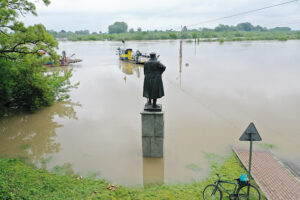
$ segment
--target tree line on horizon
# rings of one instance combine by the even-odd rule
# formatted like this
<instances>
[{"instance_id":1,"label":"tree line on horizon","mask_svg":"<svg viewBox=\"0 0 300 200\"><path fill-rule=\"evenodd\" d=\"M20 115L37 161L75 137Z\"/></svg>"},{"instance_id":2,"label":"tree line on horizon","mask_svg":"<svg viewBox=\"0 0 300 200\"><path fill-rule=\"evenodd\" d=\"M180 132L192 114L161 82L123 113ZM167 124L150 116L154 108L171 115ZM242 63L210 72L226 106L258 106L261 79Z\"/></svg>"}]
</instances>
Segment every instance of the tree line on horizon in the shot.
<instances>
[{"instance_id":1,"label":"tree line on horizon","mask_svg":"<svg viewBox=\"0 0 300 200\"><path fill-rule=\"evenodd\" d=\"M255 26L253 25L249 22L242 22L244 23L240 23L235 26L231 25L226 25L220 24L213 29L208 28L188 29L186 25L182 29L183 32L190 31L213 30L217 32L228 31L280 31L291 31L293 30L289 27L277 27L268 29L268 28L260 26L260 25ZM130 33L138 32L142 32L142 28L138 27L136 31L132 28L131 27L128 31L128 24L124 22L116 22L113 24L108 26L108 34L112 34L125 33L129 32ZM106 34L99 31L99 33L95 32L93 32L92 33L88 30L78 30L80 31L75 31L74 33L80 35L99 34ZM156 29L152 31L148 30L145 32L171 32L176 31L172 29L168 29L164 31ZM48 31L50 32L63 33L72 33L74 32L70 31L66 32L65 30L61 30L60 32L57 32L53 30Z\"/></svg>"},{"instance_id":2,"label":"tree line on horizon","mask_svg":"<svg viewBox=\"0 0 300 200\"><path fill-rule=\"evenodd\" d=\"M83 41L90 40L88 41L99 40L112 40L119 41L124 39L127 40L148 40L181 39L191 39L209 41L216 38L222 41L257 40L277 40L300 39L300 31L294 31L289 27L277 27L268 29L259 25L255 26L248 22L240 23L235 26L225 25L221 24L213 28L207 28L189 29L185 25L180 32L172 29L164 30L143 30L140 27L135 30L131 27L128 31L128 24L124 22L116 22L108 26L108 33L96 32L91 32L88 30L68 31L62 30L59 32L52 30L47 30L51 35L58 39L63 38L73 41Z\"/></svg>"}]
</instances>

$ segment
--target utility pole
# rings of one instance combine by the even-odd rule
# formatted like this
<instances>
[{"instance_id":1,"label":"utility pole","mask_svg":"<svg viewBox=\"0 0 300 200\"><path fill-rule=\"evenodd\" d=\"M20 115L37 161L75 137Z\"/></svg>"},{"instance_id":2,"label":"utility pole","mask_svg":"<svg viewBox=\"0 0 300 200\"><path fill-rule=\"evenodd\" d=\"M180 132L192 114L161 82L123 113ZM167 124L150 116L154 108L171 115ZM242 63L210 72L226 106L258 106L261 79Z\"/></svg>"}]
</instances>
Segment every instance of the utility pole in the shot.
<instances>
[{"instance_id":1,"label":"utility pole","mask_svg":"<svg viewBox=\"0 0 300 200\"><path fill-rule=\"evenodd\" d=\"M181 88L181 81L182 67L182 41L183 43L182 39L183 37L182 36L183 28L181 25L181 32L180 39L181 37L180 42L179 57L179 72L180 86Z\"/></svg>"}]
</instances>

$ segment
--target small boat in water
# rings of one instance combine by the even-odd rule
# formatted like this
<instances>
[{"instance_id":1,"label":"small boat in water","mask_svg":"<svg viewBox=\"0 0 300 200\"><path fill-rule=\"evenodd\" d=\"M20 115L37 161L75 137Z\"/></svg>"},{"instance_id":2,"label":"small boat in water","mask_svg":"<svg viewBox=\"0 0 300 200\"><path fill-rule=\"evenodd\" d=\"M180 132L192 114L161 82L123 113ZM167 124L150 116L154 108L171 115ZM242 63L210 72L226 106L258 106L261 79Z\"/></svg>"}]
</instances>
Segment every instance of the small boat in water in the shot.
<instances>
[{"instance_id":1,"label":"small boat in water","mask_svg":"<svg viewBox=\"0 0 300 200\"><path fill-rule=\"evenodd\" d=\"M138 49L134 54L131 48L124 49L118 48L118 51L119 59L123 61L132 63L137 64L143 64L149 60L150 58L150 56L145 54L142 54Z\"/></svg>"},{"instance_id":2,"label":"small boat in water","mask_svg":"<svg viewBox=\"0 0 300 200\"><path fill-rule=\"evenodd\" d=\"M66 56L66 52L64 51L63 50L62 55L59 61L59 66L67 66L74 63L82 62L82 60L80 59L71 58L76 54L73 54L69 57ZM55 66L53 62L47 62L49 63L45 63L44 66ZM44 55L47 53L43 53Z\"/></svg>"},{"instance_id":3,"label":"small boat in water","mask_svg":"<svg viewBox=\"0 0 300 200\"><path fill-rule=\"evenodd\" d=\"M82 61L81 59L77 59L67 58L64 60L60 59L59 64L59 66L67 66L73 63L82 62ZM44 66L55 66L53 62L47 62L49 63L45 63Z\"/></svg>"}]
</instances>

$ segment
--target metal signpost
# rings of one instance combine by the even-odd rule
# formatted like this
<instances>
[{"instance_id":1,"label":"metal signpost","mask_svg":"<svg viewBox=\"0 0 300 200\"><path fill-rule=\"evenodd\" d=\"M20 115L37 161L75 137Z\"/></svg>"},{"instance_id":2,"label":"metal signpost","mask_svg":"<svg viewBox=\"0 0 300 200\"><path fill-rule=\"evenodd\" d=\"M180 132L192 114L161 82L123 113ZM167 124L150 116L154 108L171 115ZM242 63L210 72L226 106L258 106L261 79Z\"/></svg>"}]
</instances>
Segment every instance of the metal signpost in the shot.
<instances>
[{"instance_id":1,"label":"metal signpost","mask_svg":"<svg viewBox=\"0 0 300 200\"><path fill-rule=\"evenodd\" d=\"M251 172L252 156L252 149L253 141L262 141L262 140L253 122L251 122L247 129L246 129L242 135L239 139L241 141L250 141L250 145L249 158L249 169L248 167L249 175L249 180L251 177Z\"/></svg>"},{"instance_id":2,"label":"metal signpost","mask_svg":"<svg viewBox=\"0 0 300 200\"><path fill-rule=\"evenodd\" d=\"M249 175L249 182L251 178L251 174L252 156L252 151L253 141L262 141L262 140L253 122L251 122L247 128L239 139L241 141L250 141L249 161L249 166L248 171ZM248 196L249 194L249 186L248 188Z\"/></svg>"}]
</instances>

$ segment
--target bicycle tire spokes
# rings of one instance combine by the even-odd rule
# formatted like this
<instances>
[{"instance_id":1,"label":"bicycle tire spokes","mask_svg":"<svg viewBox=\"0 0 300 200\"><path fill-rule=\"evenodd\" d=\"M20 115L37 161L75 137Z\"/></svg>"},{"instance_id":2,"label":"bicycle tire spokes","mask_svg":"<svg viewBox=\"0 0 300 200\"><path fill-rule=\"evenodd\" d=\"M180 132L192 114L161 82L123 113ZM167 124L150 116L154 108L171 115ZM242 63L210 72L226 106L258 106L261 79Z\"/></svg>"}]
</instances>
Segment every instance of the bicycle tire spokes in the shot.
<instances>
[{"instance_id":1,"label":"bicycle tire spokes","mask_svg":"<svg viewBox=\"0 0 300 200\"><path fill-rule=\"evenodd\" d=\"M219 189L219 188L214 185L210 185L206 187L203 193L203 196L204 200L220 200L222 199L222 195L220 190Z\"/></svg>"},{"instance_id":2,"label":"bicycle tire spokes","mask_svg":"<svg viewBox=\"0 0 300 200\"><path fill-rule=\"evenodd\" d=\"M251 186L245 186L241 188L240 189L238 192L238 200L260 200L260 194L258 190L254 186L250 185Z\"/></svg>"}]
</instances>

